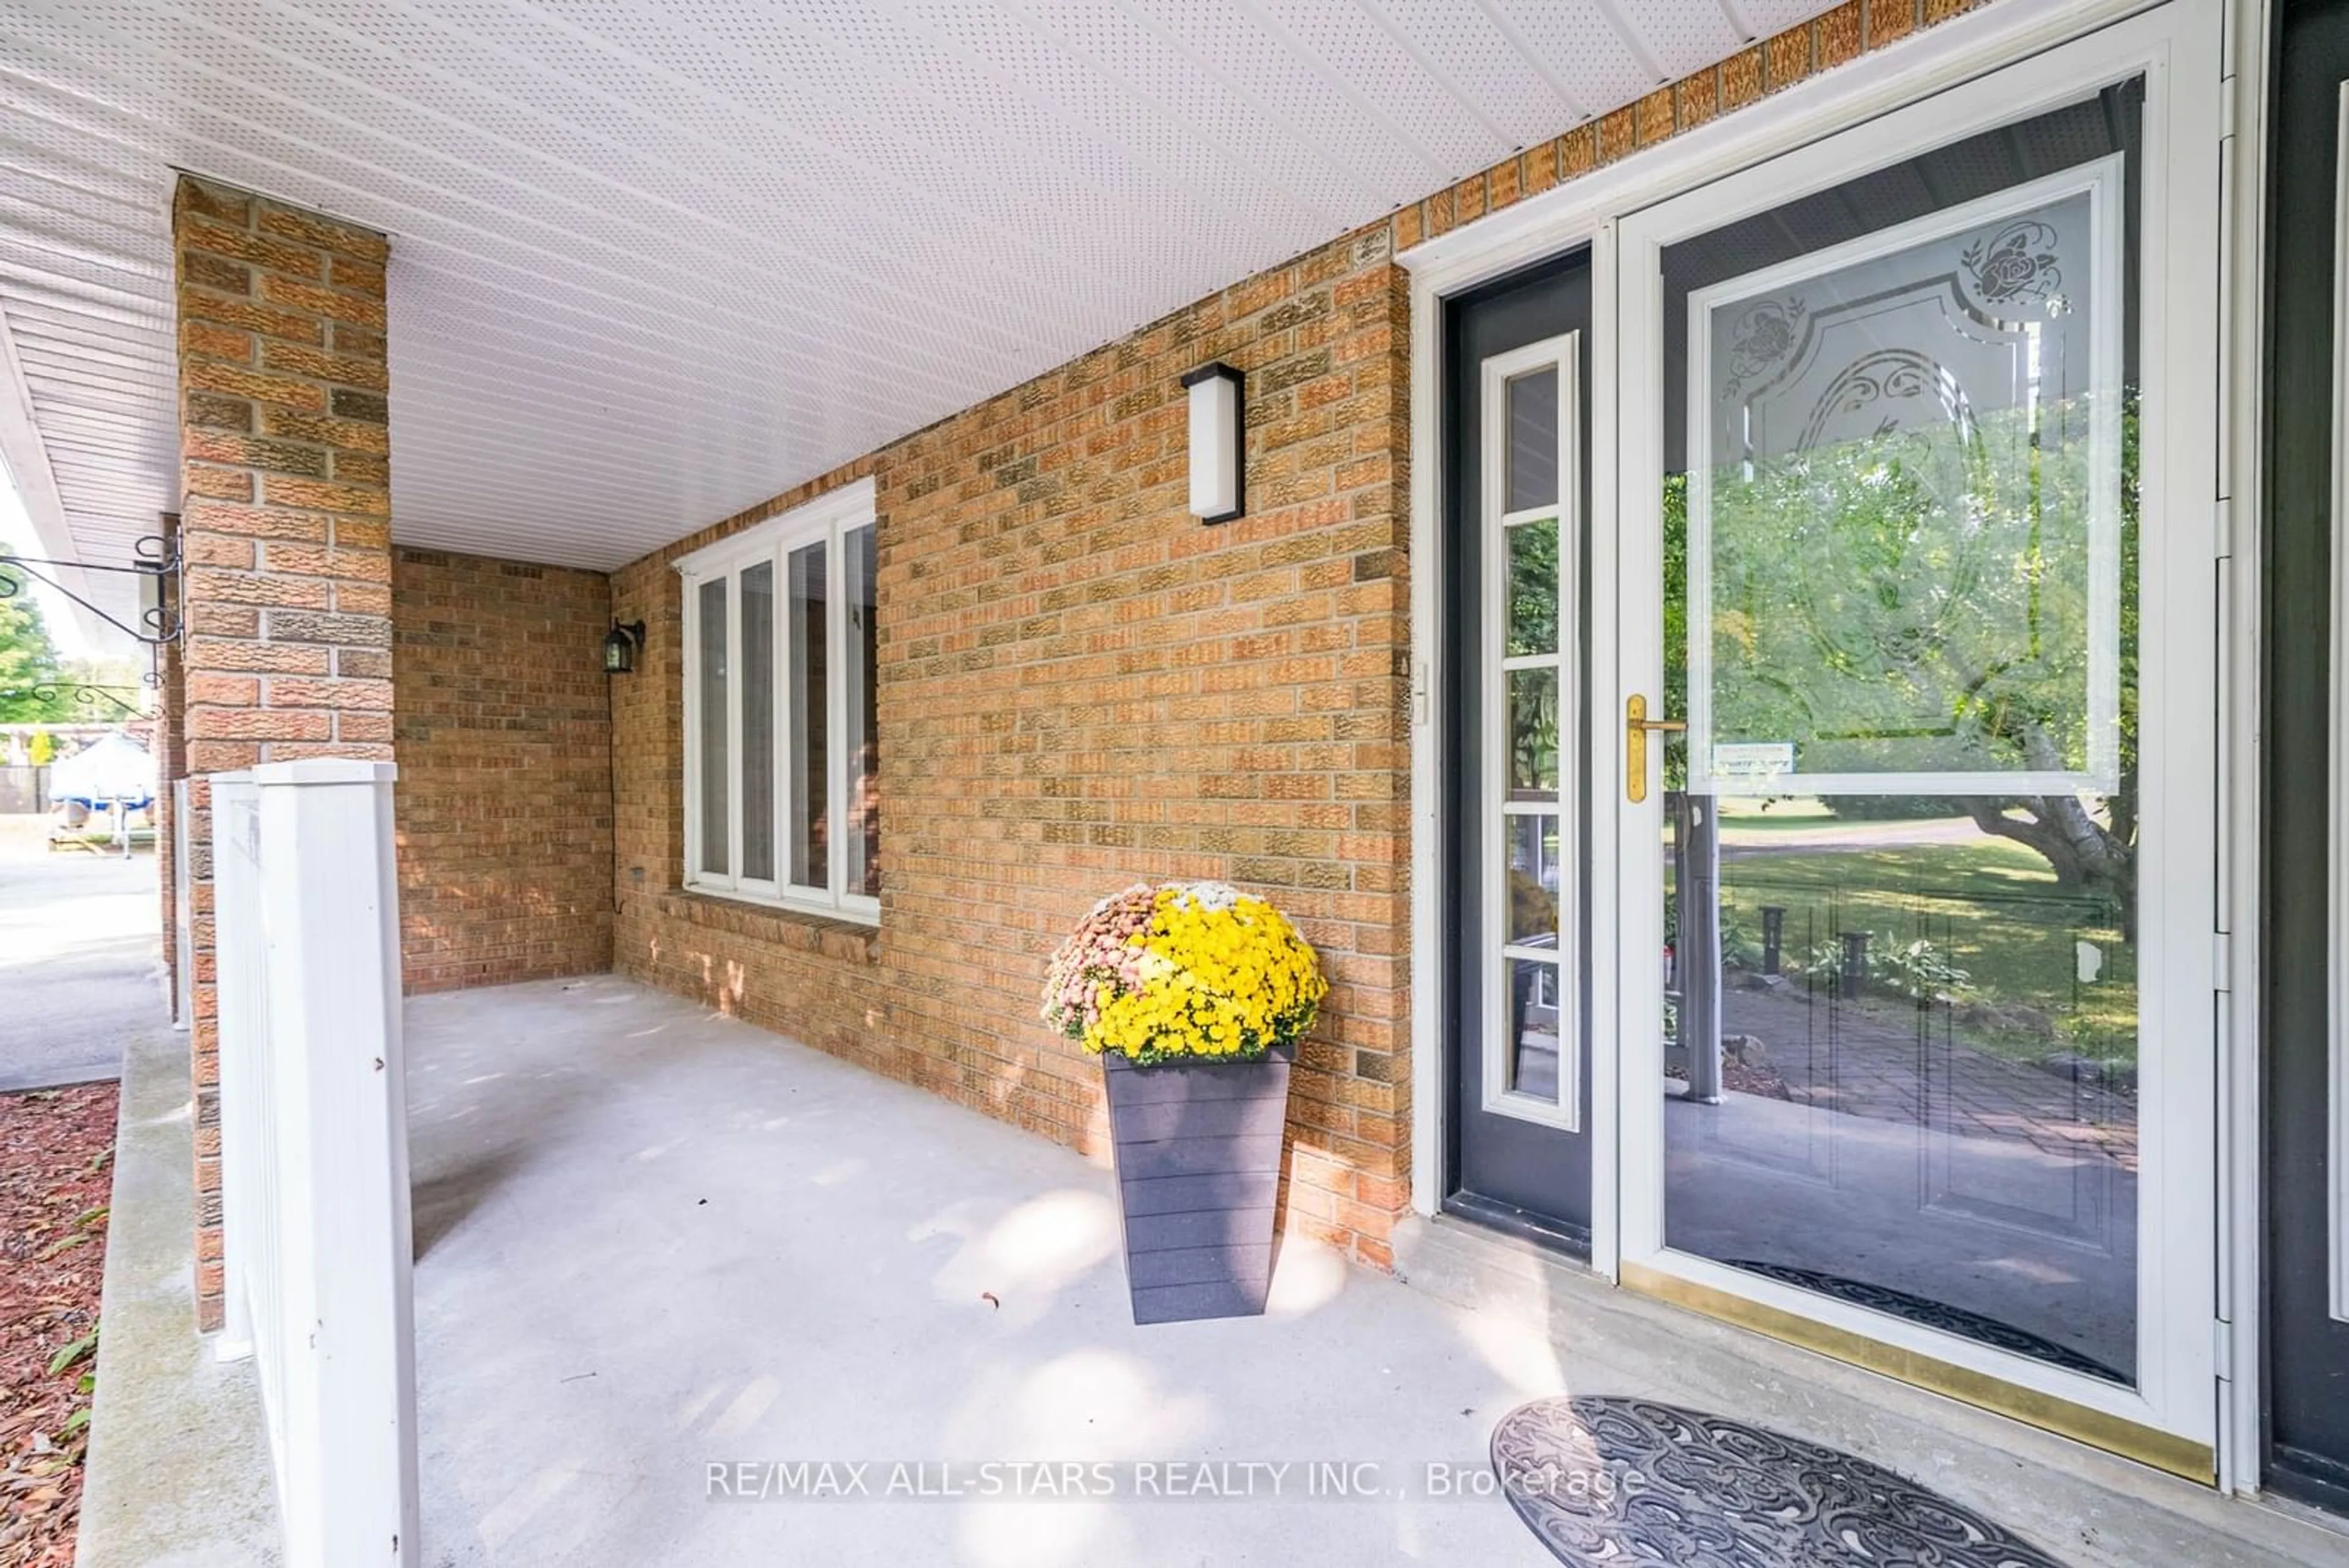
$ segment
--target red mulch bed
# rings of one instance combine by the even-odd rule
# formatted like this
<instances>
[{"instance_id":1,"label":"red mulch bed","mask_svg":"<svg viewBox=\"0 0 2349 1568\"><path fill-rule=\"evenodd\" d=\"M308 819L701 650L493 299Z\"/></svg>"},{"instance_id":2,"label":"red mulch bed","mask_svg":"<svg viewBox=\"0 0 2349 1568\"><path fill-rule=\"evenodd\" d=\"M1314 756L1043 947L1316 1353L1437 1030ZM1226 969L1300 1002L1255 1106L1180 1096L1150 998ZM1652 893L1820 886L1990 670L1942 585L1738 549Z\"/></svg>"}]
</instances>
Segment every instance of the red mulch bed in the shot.
<instances>
[{"instance_id":1,"label":"red mulch bed","mask_svg":"<svg viewBox=\"0 0 2349 1568\"><path fill-rule=\"evenodd\" d=\"M0 1568L70 1568L75 1549L116 1130L117 1085L105 1084L0 1096Z\"/></svg>"}]
</instances>

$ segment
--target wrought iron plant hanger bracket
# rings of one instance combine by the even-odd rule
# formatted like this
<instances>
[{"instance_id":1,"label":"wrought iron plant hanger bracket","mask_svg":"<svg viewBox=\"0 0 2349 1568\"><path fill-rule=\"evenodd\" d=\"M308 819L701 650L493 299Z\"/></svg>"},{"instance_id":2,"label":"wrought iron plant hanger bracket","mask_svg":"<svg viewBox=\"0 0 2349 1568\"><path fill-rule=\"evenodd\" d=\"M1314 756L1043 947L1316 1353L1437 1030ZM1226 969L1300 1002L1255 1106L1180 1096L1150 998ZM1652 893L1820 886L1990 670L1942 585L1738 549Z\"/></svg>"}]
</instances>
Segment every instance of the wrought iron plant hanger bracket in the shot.
<instances>
[{"instance_id":1,"label":"wrought iron plant hanger bracket","mask_svg":"<svg viewBox=\"0 0 2349 1568\"><path fill-rule=\"evenodd\" d=\"M130 718L145 717L145 711L117 693L136 693L143 689L140 686L122 686L61 680L44 680L25 687L0 689L0 700L29 699L51 705L68 700L80 703L106 703Z\"/></svg>"},{"instance_id":2,"label":"wrought iron plant hanger bracket","mask_svg":"<svg viewBox=\"0 0 2349 1568\"><path fill-rule=\"evenodd\" d=\"M161 591L165 578L180 570L181 561L175 541L161 535L147 535L135 542L133 562L118 564L56 560L0 551L0 599L14 597L23 590L23 579L28 576L42 582L143 645L154 649L178 640L181 630L174 599ZM149 579L153 587L141 596L145 602L137 626L128 624L67 587L44 567L129 574Z\"/></svg>"}]
</instances>

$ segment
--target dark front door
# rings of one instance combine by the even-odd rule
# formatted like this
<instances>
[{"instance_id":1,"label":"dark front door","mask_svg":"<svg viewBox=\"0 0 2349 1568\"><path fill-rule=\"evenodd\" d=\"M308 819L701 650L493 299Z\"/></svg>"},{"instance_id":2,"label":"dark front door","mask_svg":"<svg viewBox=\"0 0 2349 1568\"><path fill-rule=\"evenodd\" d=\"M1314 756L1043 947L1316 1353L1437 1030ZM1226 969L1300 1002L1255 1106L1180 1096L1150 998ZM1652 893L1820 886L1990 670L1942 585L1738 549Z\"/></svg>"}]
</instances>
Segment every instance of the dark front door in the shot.
<instances>
[{"instance_id":1,"label":"dark front door","mask_svg":"<svg viewBox=\"0 0 2349 1568\"><path fill-rule=\"evenodd\" d=\"M2345 782L2331 777L2332 717L2342 706L2332 682L2333 556L2344 521L2335 508L2342 410L2335 405L2341 348L2336 240L2343 219L2338 151L2344 130L2344 79L2349 79L2349 0L2282 5L2272 151L2267 560L2266 674L2265 1184L2267 1482L2274 1490L2349 1510L2349 1285L2344 1285L2344 1220L2336 1210L2341 1140L2333 1098L2343 1091L2333 1037L2330 957L2342 943L2333 872L2343 846L2329 844L2344 819L2333 801Z\"/></svg>"},{"instance_id":2,"label":"dark front door","mask_svg":"<svg viewBox=\"0 0 2349 1568\"><path fill-rule=\"evenodd\" d=\"M1582 867L1588 834L1585 687L1590 271L1585 252L1504 280L1447 305L1445 338L1444 713L1449 1147L1446 1207L1587 1254L1591 1214L1588 928L1589 909Z\"/></svg>"}]
</instances>

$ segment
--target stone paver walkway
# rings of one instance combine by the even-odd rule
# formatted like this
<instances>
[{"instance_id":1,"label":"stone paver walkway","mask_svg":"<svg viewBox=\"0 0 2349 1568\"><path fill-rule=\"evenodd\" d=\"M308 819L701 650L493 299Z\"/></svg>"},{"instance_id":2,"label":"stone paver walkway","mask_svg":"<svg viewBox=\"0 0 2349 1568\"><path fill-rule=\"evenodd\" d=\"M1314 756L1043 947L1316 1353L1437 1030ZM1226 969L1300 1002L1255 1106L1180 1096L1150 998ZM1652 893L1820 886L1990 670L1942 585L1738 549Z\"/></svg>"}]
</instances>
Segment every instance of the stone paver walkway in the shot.
<instances>
[{"instance_id":1,"label":"stone paver walkway","mask_svg":"<svg viewBox=\"0 0 2349 1568\"><path fill-rule=\"evenodd\" d=\"M2135 1100L2097 1085L1971 1046L1952 1036L1940 1009L1919 1014L1894 1006L1841 1005L1825 992L1806 994L1798 979L1785 992L1758 992L1733 985L1724 989L1722 1004L1724 1035L1747 1035L1764 1042L1767 1070L1795 1101L1857 1116L1922 1127L1959 1137L2025 1140L2042 1152L2068 1161L2099 1150L2133 1173L2137 1167L2137 1119Z\"/></svg>"}]
</instances>

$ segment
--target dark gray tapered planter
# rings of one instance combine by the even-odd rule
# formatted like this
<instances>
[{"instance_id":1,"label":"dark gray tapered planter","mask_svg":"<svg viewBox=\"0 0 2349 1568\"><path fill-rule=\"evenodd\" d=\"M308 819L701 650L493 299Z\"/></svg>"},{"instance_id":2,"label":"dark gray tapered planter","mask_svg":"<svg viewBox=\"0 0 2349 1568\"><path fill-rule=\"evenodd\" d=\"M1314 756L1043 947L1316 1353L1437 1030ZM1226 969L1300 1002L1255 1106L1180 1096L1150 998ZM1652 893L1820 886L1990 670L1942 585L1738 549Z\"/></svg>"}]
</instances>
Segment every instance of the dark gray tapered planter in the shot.
<instances>
[{"instance_id":1,"label":"dark gray tapered planter","mask_svg":"<svg viewBox=\"0 0 2349 1568\"><path fill-rule=\"evenodd\" d=\"M1261 1314L1267 1299L1293 1047L1282 1047L1254 1062L1197 1062L1137 1066L1114 1051L1102 1055L1120 1195L1124 1255L1136 1324Z\"/></svg>"}]
</instances>

